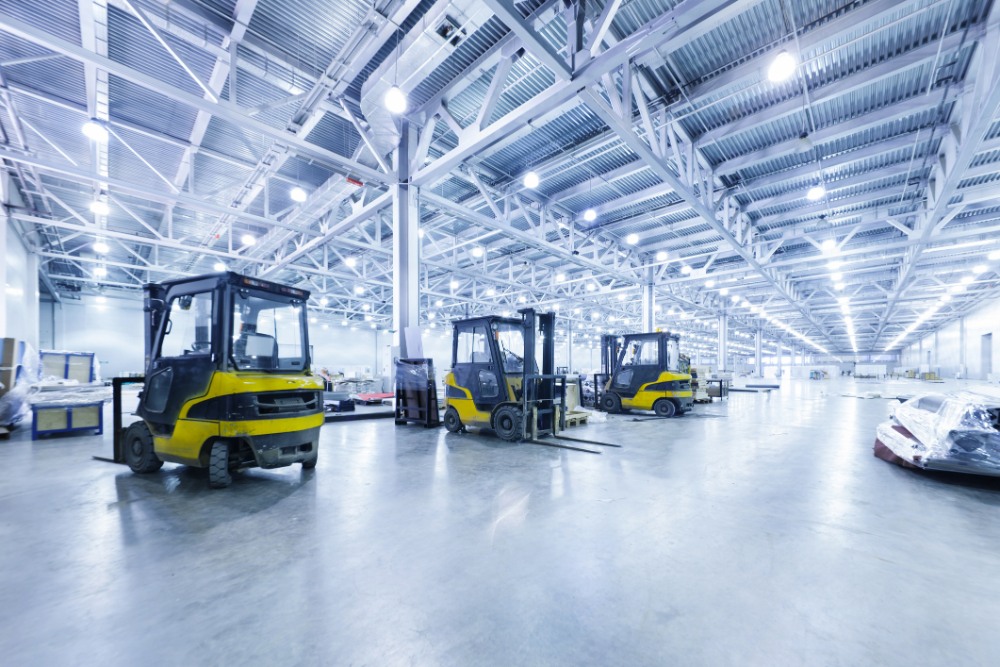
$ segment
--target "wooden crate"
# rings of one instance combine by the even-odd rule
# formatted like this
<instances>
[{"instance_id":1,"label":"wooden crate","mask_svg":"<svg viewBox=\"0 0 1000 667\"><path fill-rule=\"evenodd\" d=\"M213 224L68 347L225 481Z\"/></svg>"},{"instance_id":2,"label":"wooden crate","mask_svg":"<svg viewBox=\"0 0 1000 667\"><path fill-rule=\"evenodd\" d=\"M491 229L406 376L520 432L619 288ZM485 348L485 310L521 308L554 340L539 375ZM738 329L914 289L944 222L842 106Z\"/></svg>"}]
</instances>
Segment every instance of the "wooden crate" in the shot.
<instances>
[{"instance_id":1,"label":"wooden crate","mask_svg":"<svg viewBox=\"0 0 1000 667\"><path fill-rule=\"evenodd\" d=\"M587 423L589 415L587 412L577 411L566 412L565 419L566 427L582 425Z\"/></svg>"}]
</instances>

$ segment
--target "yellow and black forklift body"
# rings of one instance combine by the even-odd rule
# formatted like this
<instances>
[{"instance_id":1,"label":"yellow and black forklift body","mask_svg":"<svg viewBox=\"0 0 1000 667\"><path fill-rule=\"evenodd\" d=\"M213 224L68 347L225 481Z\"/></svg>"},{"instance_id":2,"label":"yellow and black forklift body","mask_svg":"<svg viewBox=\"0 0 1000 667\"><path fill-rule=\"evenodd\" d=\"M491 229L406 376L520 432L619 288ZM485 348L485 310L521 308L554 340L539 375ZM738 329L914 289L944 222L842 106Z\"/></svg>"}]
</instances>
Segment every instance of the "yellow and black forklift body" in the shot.
<instances>
[{"instance_id":1,"label":"yellow and black forklift body","mask_svg":"<svg viewBox=\"0 0 1000 667\"><path fill-rule=\"evenodd\" d=\"M446 378L446 408L443 422L447 430L453 433L464 431L467 426L493 430L501 439L597 454L601 452L578 445L585 444L614 447L619 445L560 435L565 428L567 377L555 372L555 315L551 313L538 314L532 308L520 309L521 319L492 316L478 317L454 322L452 367Z\"/></svg>"},{"instance_id":2,"label":"yellow and black forklift body","mask_svg":"<svg viewBox=\"0 0 1000 667\"><path fill-rule=\"evenodd\" d=\"M554 314L537 314L531 309L521 310L522 319L488 316L455 321L453 332L452 367L446 378L446 407L444 423L448 431L455 432L469 426L494 430L502 439L514 441L534 434L557 431L562 418L559 391L564 391L565 378L551 375L554 365L554 346L547 341L553 340ZM538 374L535 358L535 332L540 328L542 336L542 374Z\"/></svg>"},{"instance_id":3,"label":"yellow and black forklift body","mask_svg":"<svg viewBox=\"0 0 1000 667\"><path fill-rule=\"evenodd\" d=\"M324 423L321 380L310 372L306 305L310 292L228 272L146 285L146 375L136 414L143 419L114 437L124 439L115 446L135 473L154 472L166 461L209 469L209 482L214 488L229 485L232 470L251 467L274 468L299 463L310 469L317 463L320 426Z\"/></svg>"},{"instance_id":4,"label":"yellow and black forklift body","mask_svg":"<svg viewBox=\"0 0 1000 667\"><path fill-rule=\"evenodd\" d=\"M665 332L602 336L602 368L601 382L594 384L602 390L598 398L598 406L607 412L616 413L626 410L651 410L661 417L673 417L691 410L693 403L691 376L684 366L687 358L679 353L679 335Z\"/></svg>"}]
</instances>

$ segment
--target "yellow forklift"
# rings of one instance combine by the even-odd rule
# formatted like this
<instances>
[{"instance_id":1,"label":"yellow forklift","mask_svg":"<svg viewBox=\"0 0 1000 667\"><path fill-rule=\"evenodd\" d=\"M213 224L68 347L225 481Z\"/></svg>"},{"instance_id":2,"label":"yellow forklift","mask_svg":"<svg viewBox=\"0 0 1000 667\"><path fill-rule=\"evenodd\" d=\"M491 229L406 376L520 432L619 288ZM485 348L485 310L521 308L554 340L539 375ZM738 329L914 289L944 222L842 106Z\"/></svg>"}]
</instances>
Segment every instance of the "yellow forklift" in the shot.
<instances>
[{"instance_id":1,"label":"yellow forklift","mask_svg":"<svg viewBox=\"0 0 1000 667\"><path fill-rule=\"evenodd\" d=\"M691 410L693 402L689 359L679 352L679 335L668 332L630 334L601 336L602 373L595 377L596 403L599 408L610 413L619 413L625 410L651 410L661 417L675 417Z\"/></svg>"},{"instance_id":2,"label":"yellow forklift","mask_svg":"<svg viewBox=\"0 0 1000 667\"><path fill-rule=\"evenodd\" d=\"M208 469L210 487L221 488L231 484L231 471L250 467L277 468L300 462L306 470L317 465L320 428L324 422L321 378L311 374L306 306L310 292L230 272L226 272L145 285L145 333L146 371L142 389L136 414L142 418L125 429L115 428L113 462L126 463L136 473L157 472L165 461ZM115 379L116 426L120 425L121 379Z\"/></svg>"},{"instance_id":3,"label":"yellow forklift","mask_svg":"<svg viewBox=\"0 0 1000 667\"><path fill-rule=\"evenodd\" d=\"M453 334L452 367L445 379L446 387L444 425L450 433L464 432L469 427L493 430L501 439L595 453L600 451L540 440L544 438L613 447L620 446L559 435L565 428L566 398L566 375L555 375L555 315L551 313L538 314L531 308L519 310L521 319L490 316L454 321ZM541 339L541 373L536 355L536 339Z\"/></svg>"}]
</instances>

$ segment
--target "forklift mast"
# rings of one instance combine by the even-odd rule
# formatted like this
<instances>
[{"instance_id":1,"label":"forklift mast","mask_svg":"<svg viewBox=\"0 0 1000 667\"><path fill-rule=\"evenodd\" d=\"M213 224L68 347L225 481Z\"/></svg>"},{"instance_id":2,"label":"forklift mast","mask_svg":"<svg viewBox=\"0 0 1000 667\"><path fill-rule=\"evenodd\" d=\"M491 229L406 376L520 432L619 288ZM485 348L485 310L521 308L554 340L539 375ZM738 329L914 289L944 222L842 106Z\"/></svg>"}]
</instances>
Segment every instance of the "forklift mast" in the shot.
<instances>
[{"instance_id":1,"label":"forklift mast","mask_svg":"<svg viewBox=\"0 0 1000 667\"><path fill-rule=\"evenodd\" d=\"M601 374L605 376L610 376L616 366L622 345L622 338L614 334L604 334L601 338Z\"/></svg>"},{"instance_id":2,"label":"forklift mast","mask_svg":"<svg viewBox=\"0 0 1000 667\"><path fill-rule=\"evenodd\" d=\"M527 308L518 311L522 316L524 331L524 356L525 362L522 374L523 405L529 406L538 401L552 401L556 400L554 375L555 363L555 313L536 313L535 309ZM542 351L541 367L538 372L543 377L535 378L536 371L528 360L536 360L536 337L539 333L542 338ZM543 430L552 428L553 415L546 413L539 416L538 429Z\"/></svg>"}]
</instances>

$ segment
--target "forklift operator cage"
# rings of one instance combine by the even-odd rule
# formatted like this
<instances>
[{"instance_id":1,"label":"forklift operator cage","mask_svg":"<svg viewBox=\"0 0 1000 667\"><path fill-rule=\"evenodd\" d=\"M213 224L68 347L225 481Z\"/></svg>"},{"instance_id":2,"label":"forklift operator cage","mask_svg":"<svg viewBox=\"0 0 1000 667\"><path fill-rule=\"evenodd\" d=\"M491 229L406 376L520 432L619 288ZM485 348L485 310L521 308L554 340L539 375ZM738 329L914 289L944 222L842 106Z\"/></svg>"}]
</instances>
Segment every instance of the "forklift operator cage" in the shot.
<instances>
[{"instance_id":1,"label":"forklift operator cage","mask_svg":"<svg viewBox=\"0 0 1000 667\"><path fill-rule=\"evenodd\" d=\"M306 304L310 292L233 273L215 275L146 285L146 370L147 375L151 374L156 361L163 358L197 359L218 370L301 373L309 369L309 349Z\"/></svg>"}]
</instances>

